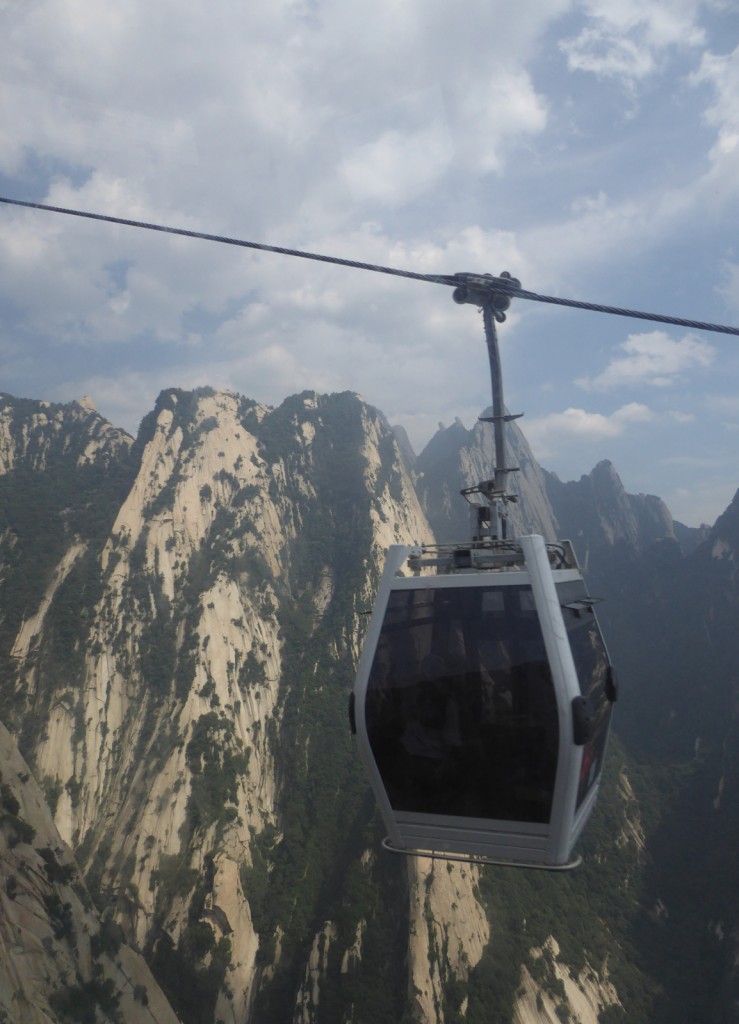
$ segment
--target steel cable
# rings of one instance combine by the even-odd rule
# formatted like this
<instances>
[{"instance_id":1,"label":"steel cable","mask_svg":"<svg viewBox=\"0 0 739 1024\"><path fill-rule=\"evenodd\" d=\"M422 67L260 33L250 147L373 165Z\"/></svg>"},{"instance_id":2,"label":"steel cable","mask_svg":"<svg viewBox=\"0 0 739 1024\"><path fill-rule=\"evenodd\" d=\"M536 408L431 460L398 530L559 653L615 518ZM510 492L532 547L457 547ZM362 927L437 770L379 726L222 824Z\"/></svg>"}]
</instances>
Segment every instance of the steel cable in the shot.
<instances>
[{"instance_id":1,"label":"steel cable","mask_svg":"<svg viewBox=\"0 0 739 1024\"><path fill-rule=\"evenodd\" d=\"M294 249L247 241L230 237L124 218L8 198L0 196L0 203L67 215L85 219L105 222L236 246L249 249L297 257L341 266L454 287L459 286L460 278L456 275L427 274ZM503 291L512 297L538 302L701 330L739 336L739 327L730 326L654 313L564 298L543 295L511 286L507 287L501 283L502 279L496 277L494 286L496 291Z\"/></svg>"},{"instance_id":2,"label":"steel cable","mask_svg":"<svg viewBox=\"0 0 739 1024\"><path fill-rule=\"evenodd\" d=\"M226 244L240 247L297 257L354 268L435 283L454 284L453 279L443 275L429 275L336 257L313 253L294 249L247 241L235 238L113 216L0 197L0 202L17 206L24 207L154 231Z\"/></svg>"}]
</instances>

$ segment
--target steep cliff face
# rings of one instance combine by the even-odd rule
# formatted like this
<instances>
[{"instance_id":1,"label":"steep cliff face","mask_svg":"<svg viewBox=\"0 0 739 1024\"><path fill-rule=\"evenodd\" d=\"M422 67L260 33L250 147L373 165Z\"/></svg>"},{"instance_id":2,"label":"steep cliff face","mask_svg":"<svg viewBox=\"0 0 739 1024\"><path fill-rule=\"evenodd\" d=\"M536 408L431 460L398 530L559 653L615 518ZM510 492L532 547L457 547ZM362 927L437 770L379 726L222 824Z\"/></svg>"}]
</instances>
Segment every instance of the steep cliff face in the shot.
<instances>
[{"instance_id":1,"label":"steep cliff face","mask_svg":"<svg viewBox=\"0 0 739 1024\"><path fill-rule=\"evenodd\" d=\"M409 1002L418 1019L424 1021L453 1019L467 1010L467 984L471 972L479 963L490 938L490 925L486 914L477 897L480 869L475 866L434 861L428 858L413 858L408 865L411 888L410 934L415 938L410 944Z\"/></svg>"},{"instance_id":2,"label":"steep cliff face","mask_svg":"<svg viewBox=\"0 0 739 1024\"><path fill-rule=\"evenodd\" d=\"M95 555L136 472L132 438L106 423L86 401L61 406L0 396L0 590L0 700L4 719L18 727L23 750L27 738L34 748L34 714L48 698L25 683L26 675L46 657L54 663L52 671L61 676L80 651L79 609L86 604L99 573ZM46 629L46 618L52 603L66 605L67 614L57 615L52 630Z\"/></svg>"},{"instance_id":3,"label":"steep cliff face","mask_svg":"<svg viewBox=\"0 0 739 1024\"><path fill-rule=\"evenodd\" d=\"M45 800L7 730L0 724L0 1019L17 1024L45 1024L58 1020L94 1020L97 1012L104 1018L146 1021L152 1024L177 1024L177 1019L141 955L125 944L120 926L110 917L101 919L95 911L73 855L53 825Z\"/></svg>"}]
</instances>

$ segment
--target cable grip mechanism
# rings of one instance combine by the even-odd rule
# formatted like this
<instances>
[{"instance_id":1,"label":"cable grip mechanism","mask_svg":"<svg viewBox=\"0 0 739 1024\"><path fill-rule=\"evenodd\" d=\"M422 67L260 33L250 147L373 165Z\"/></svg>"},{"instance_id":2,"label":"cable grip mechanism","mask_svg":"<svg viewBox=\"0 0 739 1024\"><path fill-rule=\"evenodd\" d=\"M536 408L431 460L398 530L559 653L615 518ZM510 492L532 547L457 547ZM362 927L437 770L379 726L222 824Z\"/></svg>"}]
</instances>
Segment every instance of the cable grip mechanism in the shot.
<instances>
[{"instance_id":1,"label":"cable grip mechanism","mask_svg":"<svg viewBox=\"0 0 739 1024\"><path fill-rule=\"evenodd\" d=\"M505 270L498 278L489 274L457 273L452 276L459 282L455 288L452 297L457 304L471 304L481 307L489 303L495 320L500 324L506 320L505 311L509 308L512 298L521 287L521 282Z\"/></svg>"}]
</instances>

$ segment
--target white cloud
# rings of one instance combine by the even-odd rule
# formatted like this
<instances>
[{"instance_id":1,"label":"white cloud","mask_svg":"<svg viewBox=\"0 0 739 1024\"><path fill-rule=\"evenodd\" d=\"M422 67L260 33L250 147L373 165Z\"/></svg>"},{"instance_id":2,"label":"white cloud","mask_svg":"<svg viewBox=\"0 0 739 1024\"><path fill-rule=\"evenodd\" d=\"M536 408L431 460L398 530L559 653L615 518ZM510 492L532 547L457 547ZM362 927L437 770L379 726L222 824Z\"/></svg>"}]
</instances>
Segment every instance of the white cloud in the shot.
<instances>
[{"instance_id":1,"label":"white cloud","mask_svg":"<svg viewBox=\"0 0 739 1024\"><path fill-rule=\"evenodd\" d=\"M728 126L732 136L739 127L739 46L729 53L723 54L708 52L703 54L699 69L691 75L691 81L694 85L707 84L711 85L715 92L715 102L706 109L705 116L706 121L722 129ZM726 148L734 148L733 140Z\"/></svg>"},{"instance_id":2,"label":"white cloud","mask_svg":"<svg viewBox=\"0 0 739 1024\"><path fill-rule=\"evenodd\" d=\"M690 78L693 85L709 85L713 91L713 101L704 114L704 121L717 129L716 140L708 155L712 167L703 182L704 189L712 195L714 204L729 195L735 195L739 186L739 45L732 52L720 55L709 52L704 54L699 68Z\"/></svg>"},{"instance_id":3,"label":"white cloud","mask_svg":"<svg viewBox=\"0 0 739 1024\"><path fill-rule=\"evenodd\" d=\"M567 214L553 215L522 227L516 237L517 244L536 270L537 290L568 288L565 294L572 298L586 297L581 293L581 281L594 275L601 278L615 267L621 270L626 259L638 262L644 259L645 254L682 232L696 230L690 220L703 217L703 188L691 180L690 185L671 188L662 183L656 188L635 186L624 190L616 169L613 186L619 194L611 195L604 189L569 199ZM619 298L611 304L622 305L625 299ZM597 301L599 297L589 294L588 299ZM600 300L608 303L607 296Z\"/></svg>"},{"instance_id":4,"label":"white cloud","mask_svg":"<svg viewBox=\"0 0 739 1024\"><path fill-rule=\"evenodd\" d=\"M0 102L0 160L7 170L20 167L28 150L124 176L161 198L172 191L194 209L206 196L210 210L263 209L284 220L315 191L328 186L333 203L351 204L360 199L392 206L448 173L501 168L510 145L545 127L544 104L524 66L541 36L570 0L547 0L502 19L494 4L473 0L462 18L453 7L423 0L380 0L368 6L335 1L278 3L254 0L243 6L190 0L185 13L175 0L124 0L88 9L77 0L40 0L0 17L0 64L4 81ZM339 187L348 175L350 189Z\"/></svg>"},{"instance_id":5,"label":"white cloud","mask_svg":"<svg viewBox=\"0 0 739 1024\"><path fill-rule=\"evenodd\" d=\"M626 355L615 357L603 372L594 377L585 377L577 379L576 383L587 390L608 390L625 387L632 388L637 386L664 387L672 385L686 372L697 367L705 368L711 365L716 355L716 349L705 341L690 335L678 341L671 339L664 331L657 330L651 332L631 335L617 347Z\"/></svg>"},{"instance_id":6,"label":"white cloud","mask_svg":"<svg viewBox=\"0 0 739 1024\"><path fill-rule=\"evenodd\" d=\"M443 124L433 123L409 135L394 129L384 131L377 140L358 147L339 164L338 173L345 178L352 194L361 200L375 200L391 205L409 201L437 182L449 167L453 153L451 143Z\"/></svg>"},{"instance_id":7,"label":"white cloud","mask_svg":"<svg viewBox=\"0 0 739 1024\"><path fill-rule=\"evenodd\" d=\"M654 70L655 63L651 48L645 45L616 34L611 30L602 28L588 28L582 30L576 39L562 44L562 49L567 54L569 69L579 71L589 71L601 76L621 78L626 81L642 78Z\"/></svg>"},{"instance_id":8,"label":"white cloud","mask_svg":"<svg viewBox=\"0 0 739 1024\"><path fill-rule=\"evenodd\" d=\"M573 440L592 441L619 437L631 426L652 421L655 414L646 406L639 403L628 403L608 415L572 407L558 413L552 413L542 417L526 419L526 435L538 459L550 457L561 445Z\"/></svg>"},{"instance_id":9,"label":"white cloud","mask_svg":"<svg viewBox=\"0 0 739 1024\"><path fill-rule=\"evenodd\" d=\"M503 66L486 75L463 73L453 88L447 87L453 98L452 113L454 121L458 168L465 173L472 169L479 173L502 172L509 152L517 141L536 135L544 130L547 120L547 107L544 97L537 93L529 73L521 68L507 68Z\"/></svg>"},{"instance_id":10,"label":"white cloud","mask_svg":"<svg viewBox=\"0 0 739 1024\"><path fill-rule=\"evenodd\" d=\"M575 37L561 42L560 47L566 56L570 70L591 72L600 77L617 79L628 88L654 72L659 66L665 50L671 47L686 48L700 46L706 36L697 22L700 6L697 0L586 0L582 5L590 20Z\"/></svg>"}]
</instances>

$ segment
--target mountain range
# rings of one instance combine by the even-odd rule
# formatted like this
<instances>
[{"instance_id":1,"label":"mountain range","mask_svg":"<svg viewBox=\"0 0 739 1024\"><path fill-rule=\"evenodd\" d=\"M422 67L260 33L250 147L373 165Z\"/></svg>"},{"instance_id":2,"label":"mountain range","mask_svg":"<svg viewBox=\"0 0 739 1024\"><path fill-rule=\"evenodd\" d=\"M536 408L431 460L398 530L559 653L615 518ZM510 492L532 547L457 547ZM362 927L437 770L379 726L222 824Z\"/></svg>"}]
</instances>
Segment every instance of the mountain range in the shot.
<instances>
[{"instance_id":1,"label":"mountain range","mask_svg":"<svg viewBox=\"0 0 739 1024\"><path fill-rule=\"evenodd\" d=\"M572 539L586 573L622 686L601 800L581 844L583 867L567 876L395 857L381 850L382 828L348 728L346 704L387 545L467 537L467 508L458 491L491 475L490 425L441 427L418 457L403 434L354 393L294 395L273 409L234 393L207 389L163 391L134 438L102 419L89 399L64 405L0 395L0 825L0 1022L122 1021L249 1024L527 1024L538 1022L739 1022L739 781L738 496L713 526L692 529L675 522L659 497L626 494L613 465L603 461L577 482L562 482L537 464L516 424L507 425L517 500L510 508L514 529Z\"/></svg>"}]
</instances>

